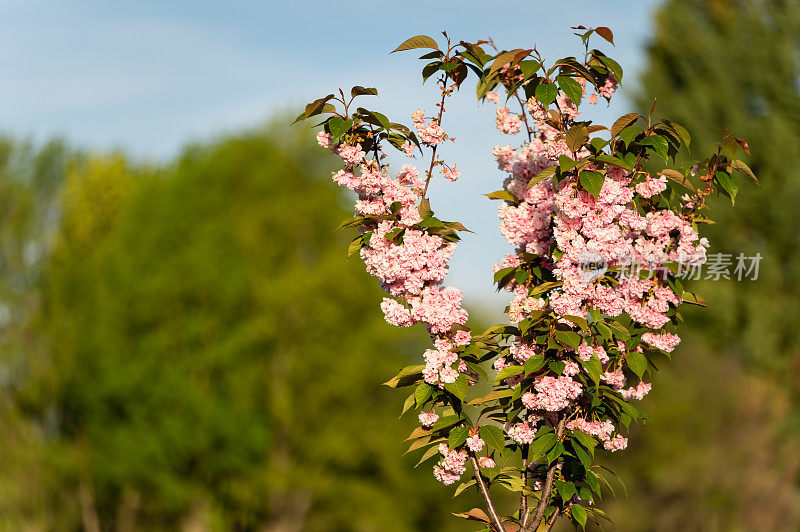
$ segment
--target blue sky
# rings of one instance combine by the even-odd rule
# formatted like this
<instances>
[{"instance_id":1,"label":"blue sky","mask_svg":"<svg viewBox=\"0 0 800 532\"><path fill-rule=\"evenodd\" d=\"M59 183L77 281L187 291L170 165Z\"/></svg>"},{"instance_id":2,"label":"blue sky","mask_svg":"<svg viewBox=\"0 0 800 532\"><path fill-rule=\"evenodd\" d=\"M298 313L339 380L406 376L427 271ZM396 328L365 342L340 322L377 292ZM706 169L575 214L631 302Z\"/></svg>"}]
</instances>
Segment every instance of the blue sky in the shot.
<instances>
[{"instance_id":1,"label":"blue sky","mask_svg":"<svg viewBox=\"0 0 800 532\"><path fill-rule=\"evenodd\" d=\"M642 51L650 30L655 0L589 2L584 0L480 2L468 0L445 2L358 0L274 2L270 1L135 1L0 0L0 131L38 140L59 134L78 146L99 150L122 149L141 159L164 160L177 153L185 143L256 125L289 108L298 113L304 103L336 88L360 84L377 87L382 96L368 103L397 121L408 122L410 113L420 107L433 110L434 85L422 86L415 54L387 54L407 37L423 33L436 37L443 28L455 39L473 40L492 36L501 48L536 47L551 59L579 53L578 42L568 28L575 25L608 26L615 31L616 49L604 48L625 67L628 92L632 90L643 59ZM494 204L480 194L498 189L502 178L490 157L493 145L510 141L492 130L493 110L477 106L470 86L449 108L443 125L458 141L442 151L448 161L457 162L464 175L457 184L437 183L432 189L432 205L440 217L460 220L477 234L467 236L455 255L448 283L464 289L469 300L500 308L503 300L484 296L491 288L490 265L507 251L498 231ZM594 117L605 122L628 110L624 91L610 110L599 110Z\"/></svg>"}]
</instances>

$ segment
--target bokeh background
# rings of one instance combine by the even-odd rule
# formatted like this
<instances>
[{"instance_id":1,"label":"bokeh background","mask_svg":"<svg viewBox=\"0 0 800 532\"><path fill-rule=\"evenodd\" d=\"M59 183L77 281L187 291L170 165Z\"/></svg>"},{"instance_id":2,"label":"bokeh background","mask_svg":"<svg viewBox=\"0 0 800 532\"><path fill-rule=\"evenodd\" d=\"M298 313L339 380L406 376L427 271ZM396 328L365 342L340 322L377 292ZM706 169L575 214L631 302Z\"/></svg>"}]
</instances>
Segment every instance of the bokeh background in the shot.
<instances>
[{"instance_id":1,"label":"bokeh background","mask_svg":"<svg viewBox=\"0 0 800 532\"><path fill-rule=\"evenodd\" d=\"M404 394L379 385L426 346L423 330L396 330L384 323L377 306L382 293L356 259L344 260L348 234L331 230L347 214L350 201L327 178L334 162L313 144L313 131L288 124L305 103L339 86L375 85L382 95L376 106L403 122L419 107L431 108L434 86L422 86L414 56L387 53L408 36L445 30L456 39L494 38L500 47L537 46L550 59L578 52L571 25L610 26L617 46L609 52L627 71L612 108L595 110L593 118L606 121L631 110L648 111L657 97L656 113L688 126L697 154L710 150L726 127L748 140L763 192L744 183L734 209L721 200L708 234L715 252L763 256L758 281L699 281L694 285L714 310L688 311L683 343L643 404L650 417L645 430L634 430L629 449L608 460L628 486L604 497L604 505L621 531L800 531L800 324L800 0L645 0L605 2L367 2L145 1L135 2L4 0L0 3L0 284L0 531L223 530L276 532L472 530L470 524L448 516L475 504L469 493L453 498L402 444L416 420L397 417ZM463 170L459 183L433 185L432 202L445 219L459 219L474 231L459 246L447 283L463 288L476 329L501 318L505 297L492 293L490 265L506 251L496 227L495 205L479 194L495 190L501 178L489 154L502 137L491 129L493 115L466 94L454 100L444 126L457 140L444 154Z\"/></svg>"}]
</instances>

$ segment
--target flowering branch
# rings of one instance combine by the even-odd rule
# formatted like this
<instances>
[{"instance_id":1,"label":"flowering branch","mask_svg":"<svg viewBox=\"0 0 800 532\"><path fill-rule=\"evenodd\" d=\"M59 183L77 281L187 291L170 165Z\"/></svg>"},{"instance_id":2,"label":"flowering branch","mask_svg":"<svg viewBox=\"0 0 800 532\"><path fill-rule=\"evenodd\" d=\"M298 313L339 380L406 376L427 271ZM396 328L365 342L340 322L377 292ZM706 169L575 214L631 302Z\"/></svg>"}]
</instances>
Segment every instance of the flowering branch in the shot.
<instances>
[{"instance_id":1,"label":"flowering branch","mask_svg":"<svg viewBox=\"0 0 800 532\"><path fill-rule=\"evenodd\" d=\"M390 121L384 114L352 105L356 97L377 95L377 89L354 86L349 101L342 90L309 103L297 120L328 114L316 140L342 159L343 167L331 179L356 193L355 216L339 226L359 229L347 252L359 254L369 273L377 278L387 294L380 306L388 324L405 327L424 323L433 345L422 354L424 363L406 367L385 384L394 387L414 386L402 411L417 410L420 427L412 431L410 450L425 449L420 462L436 457L433 475L446 486L457 483L456 495L475 483L489 513L476 508L460 515L502 531L507 520L530 532L566 516L577 527L606 516L594 503L605 480L594 465L596 449L614 452L627 448L626 428L645 415L634 403L650 391L656 361L668 360L681 338L676 334L682 304L705 306L701 298L685 289L678 278L682 267L705 263L708 241L700 236L700 224L707 223L705 198L715 191L734 200L738 190L734 170L759 183L745 163L736 157L739 149L748 150L746 142L726 133L716 153L702 160L687 160L690 134L679 124L629 112L608 128L581 118L580 105L610 99L624 76L620 64L587 43L594 34L614 45L611 29L577 27L586 52L581 62L570 56L547 65L536 49L484 50L485 41L452 43L446 33L444 52L430 36L415 36L402 43L395 51L424 49L423 80L437 74L442 95L437 116L429 121L421 109L412 114L412 128ZM513 137L526 127L527 139L517 146L497 146L492 150L500 170L507 174L502 189L486 195L499 201L500 232L513 248L494 268L494 284L512 294L506 322L475 335L468 326L460 290L441 286L464 225L436 218L426 193L437 164L445 178L455 182L461 172L437 157L437 146L449 138L441 126L446 98L461 86L471 71L478 78L476 90L479 100L499 104L501 92L520 103L521 115L500 104L494 116L497 130ZM424 179L411 163L393 174L381 162L387 142L410 159L430 148L430 165ZM500 516L492 500L493 488L519 493L519 509L511 516ZM481 380L492 386L488 394L477 397L471 390ZM539 497L535 512L528 506L528 496ZM469 459L473 478L462 480ZM647 168L664 168L652 175ZM375 162L364 159L372 151Z\"/></svg>"}]
</instances>

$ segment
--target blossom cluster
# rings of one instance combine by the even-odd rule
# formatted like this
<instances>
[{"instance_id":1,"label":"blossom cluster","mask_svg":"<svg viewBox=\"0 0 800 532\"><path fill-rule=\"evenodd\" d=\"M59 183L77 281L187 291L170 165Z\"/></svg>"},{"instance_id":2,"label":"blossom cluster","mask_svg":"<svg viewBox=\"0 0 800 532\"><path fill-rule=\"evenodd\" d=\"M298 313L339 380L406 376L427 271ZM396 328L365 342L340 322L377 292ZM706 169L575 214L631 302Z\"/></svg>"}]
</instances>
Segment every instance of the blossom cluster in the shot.
<instances>
[{"instance_id":1,"label":"blossom cluster","mask_svg":"<svg viewBox=\"0 0 800 532\"><path fill-rule=\"evenodd\" d=\"M512 280L503 286L514 294L507 310L511 324L518 324L529 316L551 311L564 324L575 326L564 317L585 316L594 309L610 317L626 314L637 324L651 330L640 337L644 344L670 353L681 339L664 329L670 319L670 310L680 304L680 299L663 277L631 275L612 280L604 278L606 271L635 263L645 263L655 270L670 262L704 263L708 241L700 237L682 213L658 207L654 199L668 187L666 178L611 165L582 164L581 169L603 174L602 185L594 195L581 186L577 172L557 182L553 177L537 178L545 169L558 165L560 156L579 163L591 153L586 149L570 150L564 134L547 122L547 108L532 97L523 106L530 125L528 141L517 148L497 145L492 152L499 168L508 174L502 186L516 201L503 201L498 208L500 232L515 250L494 266L494 272L523 265L523 256L537 256L539 266L548 270L560 286L548 293L534 292L535 284ZM506 425L509 438L520 444L530 443L535 435L537 415L565 411L582 395L581 384L572 378L581 371L577 362L565 357L562 375L538 376L521 398L530 418ZM628 349L621 341L610 354L603 346L582 344L575 350L565 349L562 353L585 363L596 356L602 366L602 379L626 400L640 399L650 391L651 384L643 382L626 389L627 379L622 369ZM627 440L621 435L614 436L615 427L608 421L602 421L570 420L568 427L598 437L606 449L613 451L626 448ZM522 365L538 348L511 339L510 356L497 358L493 366L499 371L511 365ZM499 132L511 135L521 132L524 120L505 106L497 106L495 123ZM588 96L586 79L577 78L587 103L596 103L599 96L610 99L618 84L611 75L594 95ZM573 120L580 115L577 104L561 93L554 101L562 120ZM511 388L521 381L521 374L503 380ZM498 104L501 98L496 92L488 92L485 99ZM641 345L632 350L642 354Z\"/></svg>"},{"instance_id":2,"label":"blossom cluster","mask_svg":"<svg viewBox=\"0 0 800 532\"><path fill-rule=\"evenodd\" d=\"M341 158L343 168L331 174L334 182L353 191L357 196L354 213L366 221L361 227L363 244L359 252L368 273L375 277L390 297L384 298L380 306L388 323L402 328L421 323L426 326L435 348L426 350L423 356L425 367L422 373L424 382L442 389L457 380L463 373L473 384L478 375L459 357L458 350L471 342L471 335L465 324L469 315L462 305L462 292L455 287L442 287L456 243L429 231L419 225L423 218L420 205L427 184L414 164L404 164L394 177L390 175L388 165L381 164L377 156L371 159L361 148L360 139L333 141L330 134L321 131L316 137L320 146L329 149ZM426 119L422 110L412 113L412 123L422 143L433 148L448 138L438 118ZM434 468L434 475L446 485L458 480L464 471L465 451L448 450L441 463ZM431 428L440 417L432 410L418 414L420 423L424 428ZM456 181L461 173L455 165L449 166L440 161L445 179ZM475 435L466 444L474 453L483 448L483 441ZM414 157L413 145L407 141L400 148L407 157Z\"/></svg>"}]
</instances>

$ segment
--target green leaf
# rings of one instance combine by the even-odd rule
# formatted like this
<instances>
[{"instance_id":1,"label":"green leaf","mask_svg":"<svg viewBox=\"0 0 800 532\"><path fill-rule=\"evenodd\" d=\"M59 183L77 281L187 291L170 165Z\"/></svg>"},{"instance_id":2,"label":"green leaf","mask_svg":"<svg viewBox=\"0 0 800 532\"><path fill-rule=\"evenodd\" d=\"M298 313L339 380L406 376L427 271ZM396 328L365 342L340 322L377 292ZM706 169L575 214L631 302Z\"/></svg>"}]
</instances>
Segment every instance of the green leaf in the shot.
<instances>
[{"instance_id":1,"label":"green leaf","mask_svg":"<svg viewBox=\"0 0 800 532\"><path fill-rule=\"evenodd\" d=\"M424 67L422 71L423 83L431 76L437 72L438 72L443 62L438 61L434 61L429 63Z\"/></svg>"},{"instance_id":2,"label":"green leaf","mask_svg":"<svg viewBox=\"0 0 800 532\"><path fill-rule=\"evenodd\" d=\"M549 451L546 454L547 460L551 463L555 461L564 454L565 450L563 445L561 442L557 442L555 446Z\"/></svg>"},{"instance_id":3,"label":"green leaf","mask_svg":"<svg viewBox=\"0 0 800 532\"><path fill-rule=\"evenodd\" d=\"M381 113L376 111L371 111L364 108L357 108L357 112L362 114L367 122L380 127L388 131L392 129L391 123L387 117Z\"/></svg>"},{"instance_id":4,"label":"green leaf","mask_svg":"<svg viewBox=\"0 0 800 532\"><path fill-rule=\"evenodd\" d=\"M581 362L583 366L588 372L590 377L596 385L599 384L600 379L603 373L602 368L602 364L597 356L593 354L588 361L583 361Z\"/></svg>"},{"instance_id":5,"label":"green leaf","mask_svg":"<svg viewBox=\"0 0 800 532\"><path fill-rule=\"evenodd\" d=\"M407 451L403 454L406 454L413 451L423 447L430 443L431 437L429 436L424 436L419 439L415 440L409 447Z\"/></svg>"},{"instance_id":6,"label":"green leaf","mask_svg":"<svg viewBox=\"0 0 800 532\"><path fill-rule=\"evenodd\" d=\"M348 247L347 254L348 259L352 255L358 252L362 249L365 244L364 242L363 235L359 235L352 240Z\"/></svg>"},{"instance_id":7,"label":"green leaf","mask_svg":"<svg viewBox=\"0 0 800 532\"><path fill-rule=\"evenodd\" d=\"M495 75L491 75L481 78L478 82L476 88L477 98L481 99L485 97L486 93L493 89L498 83L498 77Z\"/></svg>"},{"instance_id":8,"label":"green leaf","mask_svg":"<svg viewBox=\"0 0 800 532\"><path fill-rule=\"evenodd\" d=\"M414 394L412 394L405 400L404 405L401 414L401 416L411 409L415 404Z\"/></svg>"},{"instance_id":9,"label":"green leaf","mask_svg":"<svg viewBox=\"0 0 800 532\"><path fill-rule=\"evenodd\" d=\"M533 355L524 362L523 368L526 375L529 375L537 371L543 367L545 363L545 359L543 355Z\"/></svg>"},{"instance_id":10,"label":"green leaf","mask_svg":"<svg viewBox=\"0 0 800 532\"><path fill-rule=\"evenodd\" d=\"M651 147L654 152L666 162L668 159L669 144L667 139L660 135L652 135L638 141L638 144Z\"/></svg>"},{"instance_id":11,"label":"green leaf","mask_svg":"<svg viewBox=\"0 0 800 532\"><path fill-rule=\"evenodd\" d=\"M500 370L494 380L495 383L499 382L505 379L519 374L524 371L523 366L518 366L509 366Z\"/></svg>"},{"instance_id":12,"label":"green leaf","mask_svg":"<svg viewBox=\"0 0 800 532\"><path fill-rule=\"evenodd\" d=\"M617 337L621 339L626 340L630 339L631 335L627 328L623 325L616 321L611 320L606 323L614 332Z\"/></svg>"},{"instance_id":13,"label":"green leaf","mask_svg":"<svg viewBox=\"0 0 800 532\"><path fill-rule=\"evenodd\" d=\"M425 365L415 365L404 368L393 378L382 384L393 388L411 385L422 376L422 371L425 367Z\"/></svg>"},{"instance_id":14,"label":"green leaf","mask_svg":"<svg viewBox=\"0 0 800 532\"><path fill-rule=\"evenodd\" d=\"M694 191L695 189L688 177L681 172L673 169L662 169L659 173L674 182L690 190Z\"/></svg>"},{"instance_id":15,"label":"green leaf","mask_svg":"<svg viewBox=\"0 0 800 532\"><path fill-rule=\"evenodd\" d=\"M472 406L480 405L488 403L488 402L507 397L510 397L513 393L511 389L505 388L507 389L494 390L490 392L485 396L471 400L468 404Z\"/></svg>"},{"instance_id":16,"label":"green leaf","mask_svg":"<svg viewBox=\"0 0 800 532\"><path fill-rule=\"evenodd\" d=\"M595 326L600 334L607 343L611 339L611 327L610 327L604 323L600 322Z\"/></svg>"},{"instance_id":17,"label":"green leaf","mask_svg":"<svg viewBox=\"0 0 800 532\"><path fill-rule=\"evenodd\" d=\"M569 149L574 152L579 150L588 140L588 131L585 125L581 124L577 124L568 130L565 136L566 143Z\"/></svg>"},{"instance_id":18,"label":"green leaf","mask_svg":"<svg viewBox=\"0 0 800 532\"><path fill-rule=\"evenodd\" d=\"M601 495L601 488L599 483L598 478L603 478L591 471L586 473L585 480L588 485L589 485L593 492L597 494L597 495Z\"/></svg>"},{"instance_id":19,"label":"green leaf","mask_svg":"<svg viewBox=\"0 0 800 532\"><path fill-rule=\"evenodd\" d=\"M567 172L568 172L574 168L578 165L580 161L576 161L570 158L565 155L560 155L558 158L558 166L560 170L562 175Z\"/></svg>"},{"instance_id":20,"label":"green leaf","mask_svg":"<svg viewBox=\"0 0 800 532\"><path fill-rule=\"evenodd\" d=\"M734 160L731 164L733 168L734 168L742 172L746 175L760 188L762 188L757 178L747 164L740 160Z\"/></svg>"},{"instance_id":21,"label":"green leaf","mask_svg":"<svg viewBox=\"0 0 800 532\"><path fill-rule=\"evenodd\" d=\"M500 190L487 194L483 194L490 199L499 199L509 201L513 203L520 202L513 194L506 190Z\"/></svg>"},{"instance_id":22,"label":"green leaf","mask_svg":"<svg viewBox=\"0 0 800 532\"><path fill-rule=\"evenodd\" d=\"M463 426L453 427L448 437L448 445L450 449L454 449L464 444L469 434L469 427Z\"/></svg>"},{"instance_id":23,"label":"green leaf","mask_svg":"<svg viewBox=\"0 0 800 532\"><path fill-rule=\"evenodd\" d=\"M354 86L351 90L351 96L356 97L362 95L378 95L378 92L376 88L359 86Z\"/></svg>"},{"instance_id":24,"label":"green leaf","mask_svg":"<svg viewBox=\"0 0 800 532\"><path fill-rule=\"evenodd\" d=\"M511 274L517 269L514 267L507 267L501 269L494 273L493 280L494 278L494 283L498 283L505 277Z\"/></svg>"},{"instance_id":25,"label":"green leaf","mask_svg":"<svg viewBox=\"0 0 800 532\"><path fill-rule=\"evenodd\" d=\"M527 186L528 188L543 180L553 176L555 173L557 168L554 166L549 166L540 171L539 173L530 180Z\"/></svg>"},{"instance_id":26,"label":"green leaf","mask_svg":"<svg viewBox=\"0 0 800 532\"><path fill-rule=\"evenodd\" d=\"M417 406L420 407L432 396L433 388L428 384L422 381L415 390L414 395L415 401Z\"/></svg>"},{"instance_id":27,"label":"green leaf","mask_svg":"<svg viewBox=\"0 0 800 532\"><path fill-rule=\"evenodd\" d=\"M594 448L598 444L594 437L590 435L578 430L574 430L572 433L574 438L584 447L590 450Z\"/></svg>"},{"instance_id":28,"label":"green leaf","mask_svg":"<svg viewBox=\"0 0 800 532\"><path fill-rule=\"evenodd\" d=\"M629 113L622 116L615 121L611 128L612 136L616 136L624 129L637 120L641 116L637 113Z\"/></svg>"},{"instance_id":29,"label":"green leaf","mask_svg":"<svg viewBox=\"0 0 800 532\"><path fill-rule=\"evenodd\" d=\"M465 375L461 373L455 382L445 384L445 389L451 393L459 399L463 401L465 398L469 387L467 379Z\"/></svg>"},{"instance_id":30,"label":"green leaf","mask_svg":"<svg viewBox=\"0 0 800 532\"><path fill-rule=\"evenodd\" d=\"M495 449L502 452L505 447L505 434L501 428L493 425L482 425L479 429L479 435L489 448Z\"/></svg>"},{"instance_id":31,"label":"green leaf","mask_svg":"<svg viewBox=\"0 0 800 532\"><path fill-rule=\"evenodd\" d=\"M472 478L472 480L465 482L462 483L457 487L453 496L454 498L461 494L464 490L476 484L476 480Z\"/></svg>"},{"instance_id":32,"label":"green leaf","mask_svg":"<svg viewBox=\"0 0 800 532\"><path fill-rule=\"evenodd\" d=\"M573 348L573 349L577 349L580 344L582 340L580 335L573 331L563 331L557 330L554 334L555 338L559 341Z\"/></svg>"},{"instance_id":33,"label":"green leaf","mask_svg":"<svg viewBox=\"0 0 800 532\"><path fill-rule=\"evenodd\" d=\"M582 89L579 83L574 78L564 75L558 75L556 80L560 88L573 103L577 106L580 104L582 97Z\"/></svg>"},{"instance_id":34,"label":"green leaf","mask_svg":"<svg viewBox=\"0 0 800 532\"><path fill-rule=\"evenodd\" d=\"M431 430L436 431L449 427L457 423L462 420L460 416L456 415L451 415L440 418L434 425Z\"/></svg>"},{"instance_id":35,"label":"green leaf","mask_svg":"<svg viewBox=\"0 0 800 532\"><path fill-rule=\"evenodd\" d=\"M601 53L596 54L596 56L614 75L615 79L621 84L623 74L623 70L621 66L616 61Z\"/></svg>"},{"instance_id":36,"label":"green leaf","mask_svg":"<svg viewBox=\"0 0 800 532\"><path fill-rule=\"evenodd\" d=\"M682 295L682 300L683 302L707 308L711 307L699 296L693 293L689 292L684 292Z\"/></svg>"},{"instance_id":37,"label":"green leaf","mask_svg":"<svg viewBox=\"0 0 800 532\"><path fill-rule=\"evenodd\" d=\"M547 282L537 286L530 292L530 296L533 297L559 287L563 284L560 280L556 282Z\"/></svg>"},{"instance_id":38,"label":"green leaf","mask_svg":"<svg viewBox=\"0 0 800 532\"><path fill-rule=\"evenodd\" d=\"M670 127L676 132L683 143L688 147L691 143L691 136L686 128L679 124L672 122L668 120L662 120L662 124L663 123Z\"/></svg>"},{"instance_id":39,"label":"green leaf","mask_svg":"<svg viewBox=\"0 0 800 532\"><path fill-rule=\"evenodd\" d=\"M412 49L423 48L430 48L438 50L438 45L435 40L430 37L423 35L418 35L408 39L401 44L394 50L390 53Z\"/></svg>"},{"instance_id":40,"label":"green leaf","mask_svg":"<svg viewBox=\"0 0 800 532\"><path fill-rule=\"evenodd\" d=\"M536 88L534 93L536 98L545 108L552 104L558 93L558 88L554 83L541 82Z\"/></svg>"},{"instance_id":41,"label":"green leaf","mask_svg":"<svg viewBox=\"0 0 800 532\"><path fill-rule=\"evenodd\" d=\"M721 171L717 171L715 178L716 180L725 192L727 196L731 199L732 205L735 204L735 198L739 188L738 182L736 179L726 172Z\"/></svg>"},{"instance_id":42,"label":"green leaf","mask_svg":"<svg viewBox=\"0 0 800 532\"><path fill-rule=\"evenodd\" d=\"M304 120L313 116L315 116L324 112L334 112L335 108L332 105L325 103L334 97L333 93L318 99L306 105L304 112L299 115L298 116L293 123Z\"/></svg>"},{"instance_id":43,"label":"green leaf","mask_svg":"<svg viewBox=\"0 0 800 532\"><path fill-rule=\"evenodd\" d=\"M632 351L626 354L626 359L627 363L631 370L641 379L643 375L647 368L648 364L646 357L643 354L636 351Z\"/></svg>"},{"instance_id":44,"label":"green leaf","mask_svg":"<svg viewBox=\"0 0 800 532\"><path fill-rule=\"evenodd\" d=\"M431 216L423 219L419 223L415 224L420 227L444 227L444 223L437 218Z\"/></svg>"},{"instance_id":45,"label":"green leaf","mask_svg":"<svg viewBox=\"0 0 800 532\"><path fill-rule=\"evenodd\" d=\"M562 317L567 320L579 326L582 330L587 331L588 329L588 323L586 319L582 317L569 315L563 315Z\"/></svg>"},{"instance_id":46,"label":"green leaf","mask_svg":"<svg viewBox=\"0 0 800 532\"><path fill-rule=\"evenodd\" d=\"M531 457L537 457L545 455L549 451L556 445L557 441L555 434L551 432L548 432L536 437L530 445L530 449Z\"/></svg>"},{"instance_id":47,"label":"green leaf","mask_svg":"<svg viewBox=\"0 0 800 532\"><path fill-rule=\"evenodd\" d=\"M333 139L337 139L344 135L353 125L353 121L349 119L345 120L337 116L333 116L327 123L329 131Z\"/></svg>"},{"instance_id":48,"label":"green leaf","mask_svg":"<svg viewBox=\"0 0 800 532\"><path fill-rule=\"evenodd\" d=\"M559 481L555 481L554 484L558 493L564 501L569 501L577 492L575 485L571 482Z\"/></svg>"},{"instance_id":49,"label":"green leaf","mask_svg":"<svg viewBox=\"0 0 800 532\"><path fill-rule=\"evenodd\" d=\"M526 79L531 78L541 67L541 63L535 60L524 60L518 63L523 75Z\"/></svg>"},{"instance_id":50,"label":"green leaf","mask_svg":"<svg viewBox=\"0 0 800 532\"><path fill-rule=\"evenodd\" d=\"M438 453L438 446L432 446L425 451L420 459L416 465L414 466L415 468Z\"/></svg>"},{"instance_id":51,"label":"green leaf","mask_svg":"<svg viewBox=\"0 0 800 532\"><path fill-rule=\"evenodd\" d=\"M580 182L583 188L586 190L596 198L598 197L600 191L601 191L605 176L597 171L587 170L583 170L580 174Z\"/></svg>"},{"instance_id":52,"label":"green leaf","mask_svg":"<svg viewBox=\"0 0 800 532\"><path fill-rule=\"evenodd\" d=\"M573 519L577 522L583 527L585 527L587 520L587 514L586 510L582 505L575 504L570 507Z\"/></svg>"},{"instance_id":53,"label":"green leaf","mask_svg":"<svg viewBox=\"0 0 800 532\"><path fill-rule=\"evenodd\" d=\"M602 153L595 156L594 155L594 159L599 162L602 162L608 165L612 165L617 166L626 170L632 170L632 167L625 161L617 157Z\"/></svg>"},{"instance_id":54,"label":"green leaf","mask_svg":"<svg viewBox=\"0 0 800 532\"><path fill-rule=\"evenodd\" d=\"M630 144L644 129L643 127L639 125L634 124L622 129L619 133L619 138L625 142L627 148Z\"/></svg>"}]
</instances>

